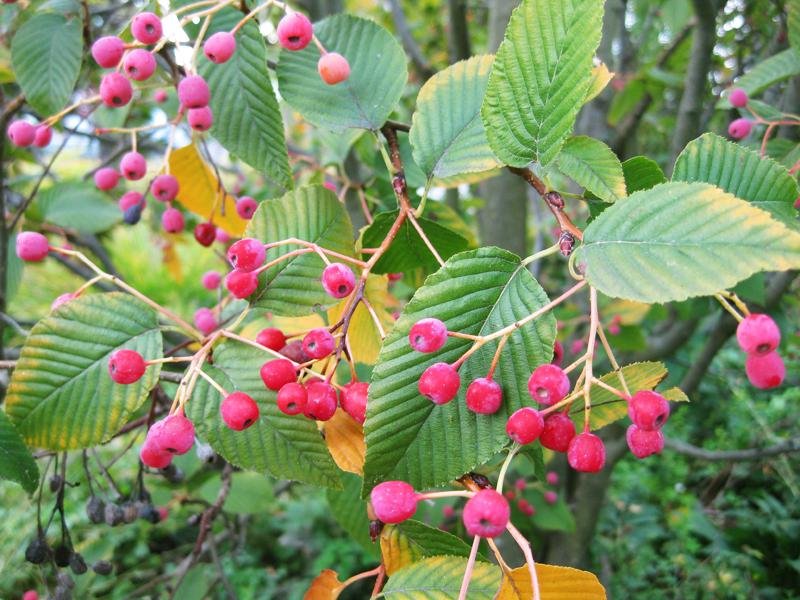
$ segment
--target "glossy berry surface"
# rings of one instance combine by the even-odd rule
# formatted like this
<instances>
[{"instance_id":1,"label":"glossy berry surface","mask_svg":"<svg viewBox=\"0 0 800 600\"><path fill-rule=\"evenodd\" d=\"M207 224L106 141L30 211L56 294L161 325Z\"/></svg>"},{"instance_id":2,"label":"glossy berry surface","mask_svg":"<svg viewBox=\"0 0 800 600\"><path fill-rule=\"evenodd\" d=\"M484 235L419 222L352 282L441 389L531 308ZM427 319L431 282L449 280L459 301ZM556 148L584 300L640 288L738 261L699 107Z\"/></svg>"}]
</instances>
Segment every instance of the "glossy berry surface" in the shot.
<instances>
[{"instance_id":1,"label":"glossy berry surface","mask_svg":"<svg viewBox=\"0 0 800 600\"><path fill-rule=\"evenodd\" d=\"M216 238L216 227L211 223L206 222L197 224L194 230L194 236L197 242L203 246L208 247L212 245Z\"/></svg>"},{"instance_id":2,"label":"glossy berry surface","mask_svg":"<svg viewBox=\"0 0 800 600\"><path fill-rule=\"evenodd\" d=\"M137 81L145 81L155 72L156 66L156 61L152 53L146 50L139 48L131 51L125 58L123 62L123 69L128 78Z\"/></svg>"},{"instance_id":3,"label":"glossy berry surface","mask_svg":"<svg viewBox=\"0 0 800 600\"><path fill-rule=\"evenodd\" d=\"M588 432L583 432L573 438L569 445L567 453L568 462L571 467L577 471L582 472L597 472L601 470L605 463L605 447L601 439L597 436Z\"/></svg>"},{"instance_id":4,"label":"glossy berry surface","mask_svg":"<svg viewBox=\"0 0 800 600\"><path fill-rule=\"evenodd\" d=\"M250 220L252 217L258 205L256 201L251 197L247 196L243 196L236 200L236 210L239 217L246 220Z\"/></svg>"},{"instance_id":5,"label":"glossy berry surface","mask_svg":"<svg viewBox=\"0 0 800 600\"><path fill-rule=\"evenodd\" d=\"M120 107L129 103L132 98L133 90L131 83L126 77L119 73L113 72L105 74L101 80L99 91L103 102L106 106L113 107Z\"/></svg>"},{"instance_id":6,"label":"glossy berry surface","mask_svg":"<svg viewBox=\"0 0 800 600\"><path fill-rule=\"evenodd\" d=\"M440 405L451 401L457 396L460 385L460 377L457 371L451 365L441 362L430 366L425 370L420 378L418 385L418 389L421 394L436 404Z\"/></svg>"},{"instance_id":7,"label":"glossy berry surface","mask_svg":"<svg viewBox=\"0 0 800 600\"><path fill-rule=\"evenodd\" d=\"M208 38L203 45L203 49L204 53L208 59L217 64L221 64L227 62L231 57L235 51L236 47L236 43L234 35L228 32L217 32Z\"/></svg>"},{"instance_id":8,"label":"glossy berry surface","mask_svg":"<svg viewBox=\"0 0 800 600\"><path fill-rule=\"evenodd\" d=\"M335 340L328 330L323 328L317 328L308 332L303 339L302 344L303 351L309 358L317 360L329 356L333 351L335 347Z\"/></svg>"},{"instance_id":9,"label":"glossy berry surface","mask_svg":"<svg viewBox=\"0 0 800 600\"><path fill-rule=\"evenodd\" d=\"M132 181L140 180L145 176L147 168L146 160L143 155L136 151L132 151L123 155L119 165L120 171L125 178Z\"/></svg>"},{"instance_id":10,"label":"glossy berry surface","mask_svg":"<svg viewBox=\"0 0 800 600\"><path fill-rule=\"evenodd\" d=\"M641 459L662 452L664 445L664 438L663 434L660 430L650 431L645 431L632 424L628 428L626 432L626 439L628 447L633 455Z\"/></svg>"},{"instance_id":11,"label":"glossy berry surface","mask_svg":"<svg viewBox=\"0 0 800 600\"><path fill-rule=\"evenodd\" d=\"M187 115L187 122L193 130L202 132L210 130L213 124L213 114L211 108L207 106L199 108L189 109Z\"/></svg>"},{"instance_id":12,"label":"glossy berry surface","mask_svg":"<svg viewBox=\"0 0 800 600\"><path fill-rule=\"evenodd\" d=\"M258 420L260 412L257 403L248 394L238 391L227 395L220 405L220 411L223 421L227 427L235 431L241 431L251 426Z\"/></svg>"},{"instance_id":13,"label":"glossy berry surface","mask_svg":"<svg viewBox=\"0 0 800 600\"><path fill-rule=\"evenodd\" d=\"M218 325L217 320L212 310L208 308L201 308L194 312L194 323L197 328L202 334L207 335L216 329Z\"/></svg>"},{"instance_id":14,"label":"glossy berry surface","mask_svg":"<svg viewBox=\"0 0 800 600\"><path fill-rule=\"evenodd\" d=\"M329 85L335 85L347 80L350 75L350 65L346 58L340 54L333 52L329 52L322 55L318 62L318 71L323 81Z\"/></svg>"},{"instance_id":15,"label":"glossy berry surface","mask_svg":"<svg viewBox=\"0 0 800 600\"><path fill-rule=\"evenodd\" d=\"M169 233L178 233L184 229L185 223L183 215L181 211L175 208L167 208L162 214L161 220L164 230Z\"/></svg>"},{"instance_id":16,"label":"glossy berry surface","mask_svg":"<svg viewBox=\"0 0 800 600\"><path fill-rule=\"evenodd\" d=\"M753 126L753 122L745 118L740 118L731 122L728 129L728 132L731 137L738 140L745 138L750 134Z\"/></svg>"},{"instance_id":17,"label":"glossy berry surface","mask_svg":"<svg viewBox=\"0 0 800 600\"><path fill-rule=\"evenodd\" d=\"M209 271L204 273L201 279L201 283L203 287L209 290L213 290L217 289L220 285L222 278L219 272L213 271Z\"/></svg>"},{"instance_id":18,"label":"glossy berry surface","mask_svg":"<svg viewBox=\"0 0 800 600\"><path fill-rule=\"evenodd\" d=\"M425 318L416 322L412 327L409 333L409 341L413 349L419 352L427 353L436 352L444 346L447 340L448 332L446 325L440 320L435 318Z\"/></svg>"},{"instance_id":19,"label":"glossy berry surface","mask_svg":"<svg viewBox=\"0 0 800 600\"><path fill-rule=\"evenodd\" d=\"M143 464L154 469L162 469L167 467L172 463L173 454L156 448L154 444L146 440L140 451L140 458Z\"/></svg>"},{"instance_id":20,"label":"glossy berry surface","mask_svg":"<svg viewBox=\"0 0 800 600\"><path fill-rule=\"evenodd\" d=\"M267 362L260 368L260 376L265 386L269 389L275 391L279 391L285 384L296 382L297 378L297 373L295 367L291 361L287 359L275 359Z\"/></svg>"},{"instance_id":21,"label":"glossy berry surface","mask_svg":"<svg viewBox=\"0 0 800 600\"><path fill-rule=\"evenodd\" d=\"M117 66L124 55L125 47L123 40L115 36L105 36L98 39L92 44L91 51L92 56L99 66L105 68L113 68Z\"/></svg>"},{"instance_id":22,"label":"glossy berry surface","mask_svg":"<svg viewBox=\"0 0 800 600\"><path fill-rule=\"evenodd\" d=\"M281 330L274 328L265 328L258 333L256 337L256 342L261 345L277 352L281 350L286 344L286 338Z\"/></svg>"},{"instance_id":23,"label":"glossy berry surface","mask_svg":"<svg viewBox=\"0 0 800 600\"><path fill-rule=\"evenodd\" d=\"M46 258L49 250L49 243L46 237L42 234L28 231L20 233L16 238L15 247L17 256L22 260L28 262L39 262Z\"/></svg>"},{"instance_id":24,"label":"glossy berry surface","mask_svg":"<svg viewBox=\"0 0 800 600\"><path fill-rule=\"evenodd\" d=\"M340 402L343 410L359 423L363 424L365 420L365 415L367 406L369 386L368 382L353 382L344 387L340 397Z\"/></svg>"},{"instance_id":25,"label":"glossy berry surface","mask_svg":"<svg viewBox=\"0 0 800 600\"><path fill-rule=\"evenodd\" d=\"M292 51L296 51L304 49L312 40L313 32L312 24L304 14L298 12L294 12L284 16L280 21L277 28L278 39L281 46L286 49Z\"/></svg>"},{"instance_id":26,"label":"glossy berry surface","mask_svg":"<svg viewBox=\"0 0 800 600\"><path fill-rule=\"evenodd\" d=\"M370 499L375 516L382 522L388 524L399 523L410 518L415 514L417 506L417 495L412 486L402 481L387 481L377 485L371 490Z\"/></svg>"},{"instance_id":27,"label":"glossy berry surface","mask_svg":"<svg viewBox=\"0 0 800 600\"><path fill-rule=\"evenodd\" d=\"M40 148L43 148L49 145L52 139L53 131L48 125L43 124L36 127L34 136L33 145Z\"/></svg>"},{"instance_id":28,"label":"glossy berry surface","mask_svg":"<svg viewBox=\"0 0 800 600\"><path fill-rule=\"evenodd\" d=\"M728 95L728 99L731 105L737 108L741 108L747 105L749 101L748 95L744 89L740 88L733 88Z\"/></svg>"},{"instance_id":29,"label":"glossy berry surface","mask_svg":"<svg viewBox=\"0 0 800 600\"><path fill-rule=\"evenodd\" d=\"M95 171L94 178L95 186L99 189L105 191L111 190L118 184L120 176L119 172L115 169L111 167L104 167Z\"/></svg>"},{"instance_id":30,"label":"glossy berry surface","mask_svg":"<svg viewBox=\"0 0 800 600\"><path fill-rule=\"evenodd\" d=\"M189 75L180 81L177 89L179 101L186 109L201 108L207 106L210 100L210 92L207 83L204 78L198 75Z\"/></svg>"},{"instance_id":31,"label":"glossy berry surface","mask_svg":"<svg viewBox=\"0 0 800 600\"><path fill-rule=\"evenodd\" d=\"M540 437L544 429L544 420L540 413L531 407L524 407L514 412L508 419L506 425L506 431L509 437L514 441L520 444L528 444L534 441Z\"/></svg>"},{"instance_id":32,"label":"glossy berry surface","mask_svg":"<svg viewBox=\"0 0 800 600\"><path fill-rule=\"evenodd\" d=\"M174 200L179 190L179 182L174 176L167 174L163 174L156 177L152 182L151 189L154 197L159 201L166 202Z\"/></svg>"},{"instance_id":33,"label":"glossy berry surface","mask_svg":"<svg viewBox=\"0 0 800 600\"><path fill-rule=\"evenodd\" d=\"M545 364L536 368L531 375L528 381L528 390L532 398L537 402L543 405L552 405L558 403L566 397L570 390L570 383L567 374L558 366L551 364Z\"/></svg>"},{"instance_id":34,"label":"glossy berry surface","mask_svg":"<svg viewBox=\"0 0 800 600\"><path fill-rule=\"evenodd\" d=\"M350 268L341 263L332 263L324 269L321 280L326 293L332 297L339 299L347 297L353 290L356 284L355 276Z\"/></svg>"},{"instance_id":35,"label":"glossy berry surface","mask_svg":"<svg viewBox=\"0 0 800 600\"><path fill-rule=\"evenodd\" d=\"M320 421L327 421L335 414L338 403L336 391L331 384L320 381L315 381L310 383L306 387L307 395L307 399L303 414L308 418Z\"/></svg>"},{"instance_id":36,"label":"glossy berry surface","mask_svg":"<svg viewBox=\"0 0 800 600\"><path fill-rule=\"evenodd\" d=\"M10 140L15 146L22 147L27 147L33 144L36 132L36 127L28 122L20 120L15 120L7 127L7 134Z\"/></svg>"},{"instance_id":37,"label":"glossy berry surface","mask_svg":"<svg viewBox=\"0 0 800 600\"><path fill-rule=\"evenodd\" d=\"M265 258L265 249L263 243L253 238L244 238L231 245L227 252L227 258L234 269L241 271L252 271L263 265Z\"/></svg>"},{"instance_id":38,"label":"glossy berry surface","mask_svg":"<svg viewBox=\"0 0 800 600\"><path fill-rule=\"evenodd\" d=\"M776 323L769 315L753 313L746 317L738 324L736 334L739 345L742 350L749 354L767 354L777 349L780 343L781 337L781 333Z\"/></svg>"},{"instance_id":39,"label":"glossy berry surface","mask_svg":"<svg viewBox=\"0 0 800 600\"><path fill-rule=\"evenodd\" d=\"M745 365L746 374L751 384L760 389L771 389L779 386L784 382L786 372L784 362L778 353L774 351L764 355L754 354L750 354L747 358Z\"/></svg>"},{"instance_id":40,"label":"glossy berry surface","mask_svg":"<svg viewBox=\"0 0 800 600\"><path fill-rule=\"evenodd\" d=\"M494 380L487 378L477 378L469 384L466 393L466 404L469 409L479 414L495 414L502 404L503 396L501 386Z\"/></svg>"},{"instance_id":41,"label":"glossy berry surface","mask_svg":"<svg viewBox=\"0 0 800 600\"><path fill-rule=\"evenodd\" d=\"M151 12L143 12L135 16L131 24L131 32L136 40L144 44L154 44L160 40L163 32L161 22L157 15Z\"/></svg>"},{"instance_id":42,"label":"glossy berry surface","mask_svg":"<svg viewBox=\"0 0 800 600\"><path fill-rule=\"evenodd\" d=\"M510 518L510 508L506 499L494 489L481 489L471 498L465 504L462 517L468 535L489 538L493 538L502 534L505 530Z\"/></svg>"},{"instance_id":43,"label":"glossy berry surface","mask_svg":"<svg viewBox=\"0 0 800 600\"><path fill-rule=\"evenodd\" d=\"M138 223L141 219L142 213L142 205L133 205L126 209L123 214L123 220L126 224L130 225L134 225Z\"/></svg>"},{"instance_id":44,"label":"glossy berry surface","mask_svg":"<svg viewBox=\"0 0 800 600\"><path fill-rule=\"evenodd\" d=\"M632 422L641 429L647 431L652 431L661 428L669 418L670 410L669 402L659 393L647 390L640 390L633 395L628 404L628 414Z\"/></svg>"},{"instance_id":45,"label":"glossy berry surface","mask_svg":"<svg viewBox=\"0 0 800 600\"><path fill-rule=\"evenodd\" d=\"M279 389L277 396L277 406L282 412L288 415L296 415L304 412L307 404L307 390L303 384L295 382L291 382L286 384Z\"/></svg>"},{"instance_id":46,"label":"glossy berry surface","mask_svg":"<svg viewBox=\"0 0 800 600\"><path fill-rule=\"evenodd\" d=\"M136 351L127 349L122 349L112 353L109 359L109 372L113 381L120 384L132 384L139 380L143 375L146 369L146 364L141 354Z\"/></svg>"},{"instance_id":47,"label":"glossy berry surface","mask_svg":"<svg viewBox=\"0 0 800 600\"><path fill-rule=\"evenodd\" d=\"M567 452L571 441L576 436L576 431L574 423L568 416L563 413L557 413L547 417L544 422L544 428L540 437L541 444L546 448L559 452Z\"/></svg>"},{"instance_id":48,"label":"glossy berry surface","mask_svg":"<svg viewBox=\"0 0 800 600\"><path fill-rule=\"evenodd\" d=\"M226 289L235 297L239 299L246 298L256 291L258 284L258 276L253 272L249 272L234 270L229 273L225 279Z\"/></svg>"},{"instance_id":49,"label":"glossy berry surface","mask_svg":"<svg viewBox=\"0 0 800 600\"><path fill-rule=\"evenodd\" d=\"M182 412L177 412L155 423L148 432L147 438L157 449L177 455L182 455L187 453L192 447L194 443L195 431L193 424Z\"/></svg>"}]
</instances>

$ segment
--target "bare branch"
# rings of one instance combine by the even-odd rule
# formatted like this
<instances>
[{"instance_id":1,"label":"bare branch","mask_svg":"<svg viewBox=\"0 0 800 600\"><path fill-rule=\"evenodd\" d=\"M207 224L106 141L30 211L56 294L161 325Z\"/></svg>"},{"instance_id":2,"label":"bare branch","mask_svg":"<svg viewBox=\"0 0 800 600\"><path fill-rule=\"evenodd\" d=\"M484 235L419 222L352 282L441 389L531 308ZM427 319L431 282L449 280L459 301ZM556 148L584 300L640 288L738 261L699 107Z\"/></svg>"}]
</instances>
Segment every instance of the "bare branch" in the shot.
<instances>
[{"instance_id":1,"label":"bare branch","mask_svg":"<svg viewBox=\"0 0 800 600\"><path fill-rule=\"evenodd\" d=\"M683 441L669 438L664 441L666 447L680 454L707 461L755 461L790 453L800 452L800 437L794 437L774 445L762 448L752 448L736 450L706 450Z\"/></svg>"}]
</instances>

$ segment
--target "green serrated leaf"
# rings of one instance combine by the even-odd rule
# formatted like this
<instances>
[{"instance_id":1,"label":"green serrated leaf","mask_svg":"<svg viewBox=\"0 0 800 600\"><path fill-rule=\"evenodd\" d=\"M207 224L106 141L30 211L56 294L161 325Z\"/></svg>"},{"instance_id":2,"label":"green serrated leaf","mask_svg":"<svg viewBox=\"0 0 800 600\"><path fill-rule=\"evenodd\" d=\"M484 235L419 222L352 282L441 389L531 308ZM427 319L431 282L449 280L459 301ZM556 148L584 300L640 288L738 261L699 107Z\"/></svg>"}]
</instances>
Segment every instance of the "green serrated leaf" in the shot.
<instances>
[{"instance_id":1,"label":"green serrated leaf","mask_svg":"<svg viewBox=\"0 0 800 600\"><path fill-rule=\"evenodd\" d=\"M4 412L0 411L0 479L12 481L20 484L28 494L32 494L37 490L39 475L39 469L31 454L17 430Z\"/></svg>"},{"instance_id":2,"label":"green serrated leaf","mask_svg":"<svg viewBox=\"0 0 800 600\"><path fill-rule=\"evenodd\" d=\"M750 96L754 96L777 83L800 74L800 53L794 48L788 48L759 63L746 72L742 77L736 80L734 87L742 88ZM716 104L717 109L726 110L732 108L726 94Z\"/></svg>"},{"instance_id":3,"label":"green serrated leaf","mask_svg":"<svg viewBox=\"0 0 800 600\"><path fill-rule=\"evenodd\" d=\"M121 221L122 214L117 205L111 201L91 184L78 181L71 181L56 184L38 194L34 204L43 221L61 227L87 233L98 233L106 230Z\"/></svg>"},{"instance_id":4,"label":"green serrated leaf","mask_svg":"<svg viewBox=\"0 0 800 600\"><path fill-rule=\"evenodd\" d=\"M64 450L89 447L103 442L112 437L142 403L158 380L160 365L151 365L138 382L128 385L115 384L108 373L108 360L111 353L121 348L137 350L147 360L162 357L162 338L156 313L141 301L129 295L115 292L82 296L64 304L34 326L23 348L11 380L5 404L6 412L29 446L54 450Z\"/></svg>"},{"instance_id":5,"label":"green serrated leaf","mask_svg":"<svg viewBox=\"0 0 800 600\"><path fill-rule=\"evenodd\" d=\"M380 549L378 543L371 541L369 531L369 521L366 501L361 498L362 478L352 473L342 472L341 477L343 486L341 490L327 489L326 496L333 516L343 529L370 554L376 557L380 557Z\"/></svg>"},{"instance_id":6,"label":"green serrated leaf","mask_svg":"<svg viewBox=\"0 0 800 600\"><path fill-rule=\"evenodd\" d=\"M565 142L556 160L559 168L563 173L597 197L609 203L613 203L617 200L626 196L626 184L621 163L612 150L605 144L599 140L586 136L577 136L569 139Z\"/></svg>"},{"instance_id":7,"label":"green serrated leaf","mask_svg":"<svg viewBox=\"0 0 800 600\"><path fill-rule=\"evenodd\" d=\"M509 165L522 167L533 161L546 165L556 157L567 137L571 134L577 114L583 104L593 80L592 59L599 43L602 26L603 0L524 0L513 12L502 43L497 53L481 111L490 146L499 159Z\"/></svg>"},{"instance_id":8,"label":"green serrated leaf","mask_svg":"<svg viewBox=\"0 0 800 600\"><path fill-rule=\"evenodd\" d=\"M788 23L787 25L789 41L792 47L796 52L800 52L800 0L787 0L786 4L786 8L788 15Z\"/></svg>"},{"instance_id":9,"label":"green serrated leaf","mask_svg":"<svg viewBox=\"0 0 800 600\"><path fill-rule=\"evenodd\" d=\"M402 569L389 579L383 591L383 596L388 600L441 600L458 597L461 584L468 561L464 557L438 556L414 563ZM502 578L502 574L498 566L487 563L477 562L474 568L466 600L492 600L498 592Z\"/></svg>"},{"instance_id":10,"label":"green serrated leaf","mask_svg":"<svg viewBox=\"0 0 800 600\"><path fill-rule=\"evenodd\" d=\"M635 156L623 162L622 167L626 186L627 194L632 194L635 192L652 188L656 185L667 182L667 180L661 168L655 161L643 156Z\"/></svg>"}]
</instances>

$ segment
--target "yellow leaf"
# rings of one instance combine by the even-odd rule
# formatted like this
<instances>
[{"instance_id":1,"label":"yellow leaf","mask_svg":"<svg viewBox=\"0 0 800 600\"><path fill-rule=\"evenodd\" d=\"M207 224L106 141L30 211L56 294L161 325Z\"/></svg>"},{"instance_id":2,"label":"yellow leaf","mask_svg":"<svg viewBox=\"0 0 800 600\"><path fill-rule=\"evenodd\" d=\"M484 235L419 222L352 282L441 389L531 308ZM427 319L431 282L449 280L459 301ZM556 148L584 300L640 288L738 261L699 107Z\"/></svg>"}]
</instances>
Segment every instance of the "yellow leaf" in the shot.
<instances>
[{"instance_id":1,"label":"yellow leaf","mask_svg":"<svg viewBox=\"0 0 800 600\"><path fill-rule=\"evenodd\" d=\"M633 301L625 300L614 300L604 307L603 314L610 316L618 316L622 325L636 325L641 323L651 308L651 305Z\"/></svg>"},{"instance_id":2,"label":"yellow leaf","mask_svg":"<svg viewBox=\"0 0 800 600\"><path fill-rule=\"evenodd\" d=\"M605 88L614 76L616 73L611 72L605 64L601 62L600 64L592 69L592 81L589 87L584 103L587 103L599 95Z\"/></svg>"},{"instance_id":3,"label":"yellow leaf","mask_svg":"<svg viewBox=\"0 0 800 600\"><path fill-rule=\"evenodd\" d=\"M163 263L176 282L181 283L184 279L182 267L179 256L176 250L175 244L171 242L167 242L163 247Z\"/></svg>"},{"instance_id":4,"label":"yellow leaf","mask_svg":"<svg viewBox=\"0 0 800 600\"><path fill-rule=\"evenodd\" d=\"M383 559L383 563L386 569L387 575L391 576L397 571L408 565L418 561L424 558L424 554L419 547L411 544L409 538L401 532L399 528L393 525L385 525L381 533L380 540L381 551Z\"/></svg>"},{"instance_id":5,"label":"yellow leaf","mask_svg":"<svg viewBox=\"0 0 800 600\"><path fill-rule=\"evenodd\" d=\"M593 573L571 568L541 564L536 564L536 570L541 600L606 600L605 590ZM494 600L532 600L533 596L530 576L527 565L513 570L510 577L504 577L500 591Z\"/></svg>"},{"instance_id":6,"label":"yellow leaf","mask_svg":"<svg viewBox=\"0 0 800 600\"><path fill-rule=\"evenodd\" d=\"M363 427L342 409L338 409L333 417L324 424L325 441L334 460L340 469L363 476L363 468L365 456L365 445Z\"/></svg>"},{"instance_id":7,"label":"yellow leaf","mask_svg":"<svg viewBox=\"0 0 800 600\"><path fill-rule=\"evenodd\" d=\"M304 600L335 600L338 596L343 584L339 581L337 572L330 569L325 569L313 580L311 585L304 595Z\"/></svg>"},{"instance_id":8,"label":"yellow leaf","mask_svg":"<svg viewBox=\"0 0 800 600\"><path fill-rule=\"evenodd\" d=\"M235 198L229 194L225 194L224 201L217 202L220 192L219 183L213 171L204 161L194 144L189 145L171 152L169 160L170 173L178 179L180 189L178 194L177 199L183 206L202 217L211 219L213 223L230 234L236 236L240 236L244 233L247 222L238 216L235 209ZM224 205L224 216L222 210Z\"/></svg>"}]
</instances>

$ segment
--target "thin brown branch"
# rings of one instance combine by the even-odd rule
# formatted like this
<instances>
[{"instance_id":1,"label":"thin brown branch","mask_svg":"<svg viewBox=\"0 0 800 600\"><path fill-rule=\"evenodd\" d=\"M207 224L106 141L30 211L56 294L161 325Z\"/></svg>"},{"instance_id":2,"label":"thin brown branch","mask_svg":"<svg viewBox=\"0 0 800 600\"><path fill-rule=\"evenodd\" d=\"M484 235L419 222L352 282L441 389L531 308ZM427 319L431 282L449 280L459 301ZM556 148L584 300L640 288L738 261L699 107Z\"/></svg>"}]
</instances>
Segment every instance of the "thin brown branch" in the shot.
<instances>
[{"instance_id":1,"label":"thin brown branch","mask_svg":"<svg viewBox=\"0 0 800 600\"><path fill-rule=\"evenodd\" d=\"M680 454L706 461L729 461L733 462L744 461L756 461L786 454L800 452L800 435L768 447L760 448L752 448L733 450L707 450L677 439L668 438L664 441L666 447Z\"/></svg>"}]
</instances>

